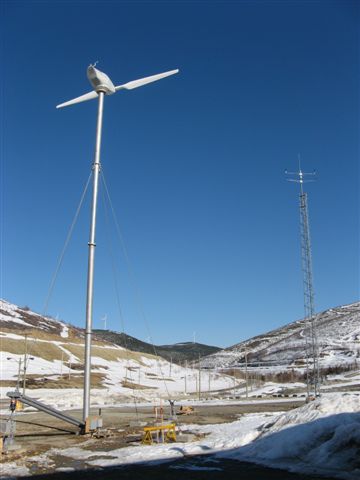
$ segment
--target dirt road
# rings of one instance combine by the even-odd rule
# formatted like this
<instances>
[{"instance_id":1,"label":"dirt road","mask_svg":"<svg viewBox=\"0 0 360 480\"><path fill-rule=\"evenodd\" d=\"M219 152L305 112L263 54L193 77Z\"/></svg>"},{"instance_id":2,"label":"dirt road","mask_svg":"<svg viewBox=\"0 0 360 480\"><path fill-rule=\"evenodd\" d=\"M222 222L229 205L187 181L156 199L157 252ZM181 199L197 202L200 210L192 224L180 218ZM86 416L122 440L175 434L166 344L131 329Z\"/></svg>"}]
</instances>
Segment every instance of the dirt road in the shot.
<instances>
[{"instance_id":1,"label":"dirt road","mask_svg":"<svg viewBox=\"0 0 360 480\"><path fill-rule=\"evenodd\" d=\"M76 427L42 412L33 412L25 413L19 412L15 414L16 428L16 442L20 449L21 454L32 455L42 453L52 447L66 447L81 445L88 437L77 435L79 431ZM178 415L177 420L178 425L196 424L201 425L231 422L238 419L240 415L247 413L266 412L278 412L293 409L305 402L298 400L286 402L250 402L246 404L242 403L230 405L200 405L194 407L194 413L190 415ZM141 407L127 406L123 407L103 408L101 412L104 428L109 429L112 436L106 440L108 449L128 446L127 435L141 435L144 424L154 422L155 418L153 406ZM73 417L81 419L82 414L81 410L71 410L66 412ZM169 417L169 408L164 407L164 421ZM100 447L104 447L104 441L97 441ZM99 410L91 410L92 415L98 414ZM0 420L4 420L7 416L1 415ZM12 455L17 456L16 449ZM96 442L92 448L96 448Z\"/></svg>"},{"instance_id":2,"label":"dirt road","mask_svg":"<svg viewBox=\"0 0 360 480\"><path fill-rule=\"evenodd\" d=\"M277 412L290 410L304 404L304 400L295 399L287 402L280 401L276 402L259 401L246 403L215 405L199 405L194 407L194 413L191 415L186 415L178 416L178 422L182 424L214 424L230 422L236 420L241 414L263 412ZM27 442L26 438L31 437L31 444L37 437L41 443L41 436L57 437L58 432L67 433L77 433L77 428L47 414L40 412L18 413L14 414L17 426L16 432L16 436L23 439L22 442ZM153 407L149 406L128 406L119 407L109 407L100 409L105 428L116 429L133 430L130 425L132 422L151 422L155 420ZM72 410L65 412L74 417L81 419L82 414L81 410ZM169 408L165 405L164 410L164 419L170 414ZM91 414L96 416L99 412L99 409L92 409ZM0 415L0 419L4 419L8 416ZM175 410L179 411L179 406L175 405ZM48 440L44 441L48 444Z\"/></svg>"}]
</instances>

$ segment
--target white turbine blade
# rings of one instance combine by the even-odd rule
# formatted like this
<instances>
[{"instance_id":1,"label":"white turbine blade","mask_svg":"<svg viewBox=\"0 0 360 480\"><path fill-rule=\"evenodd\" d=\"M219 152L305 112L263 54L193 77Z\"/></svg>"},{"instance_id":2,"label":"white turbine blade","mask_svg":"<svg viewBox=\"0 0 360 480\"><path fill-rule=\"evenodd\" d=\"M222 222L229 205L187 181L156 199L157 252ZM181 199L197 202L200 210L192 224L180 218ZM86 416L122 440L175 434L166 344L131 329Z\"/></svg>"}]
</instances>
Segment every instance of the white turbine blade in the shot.
<instances>
[{"instance_id":1,"label":"white turbine blade","mask_svg":"<svg viewBox=\"0 0 360 480\"><path fill-rule=\"evenodd\" d=\"M98 95L96 91L92 91L90 92L78 97L63 103L56 106L56 108L60 108L64 107L78 103L90 100L96 98Z\"/></svg>"},{"instance_id":2,"label":"white turbine blade","mask_svg":"<svg viewBox=\"0 0 360 480\"><path fill-rule=\"evenodd\" d=\"M116 92L117 91L121 89L125 89L130 90L147 84L161 79L174 74L178 73L180 71L177 69L166 72L143 78L128 82L128 83L118 86L115 87Z\"/></svg>"}]
</instances>

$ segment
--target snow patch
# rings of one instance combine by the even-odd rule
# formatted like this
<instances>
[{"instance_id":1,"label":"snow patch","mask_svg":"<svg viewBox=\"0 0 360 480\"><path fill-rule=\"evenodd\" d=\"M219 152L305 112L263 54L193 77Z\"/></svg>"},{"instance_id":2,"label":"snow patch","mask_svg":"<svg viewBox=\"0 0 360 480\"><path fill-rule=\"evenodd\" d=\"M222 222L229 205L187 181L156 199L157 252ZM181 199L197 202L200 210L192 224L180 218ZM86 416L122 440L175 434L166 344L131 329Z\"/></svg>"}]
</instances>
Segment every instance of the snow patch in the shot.
<instances>
[{"instance_id":1,"label":"snow patch","mask_svg":"<svg viewBox=\"0 0 360 480\"><path fill-rule=\"evenodd\" d=\"M1 476L4 477L17 477L26 476L31 474L30 470L26 467L22 465L19 465L15 462L9 462L7 463L2 463L1 466Z\"/></svg>"}]
</instances>

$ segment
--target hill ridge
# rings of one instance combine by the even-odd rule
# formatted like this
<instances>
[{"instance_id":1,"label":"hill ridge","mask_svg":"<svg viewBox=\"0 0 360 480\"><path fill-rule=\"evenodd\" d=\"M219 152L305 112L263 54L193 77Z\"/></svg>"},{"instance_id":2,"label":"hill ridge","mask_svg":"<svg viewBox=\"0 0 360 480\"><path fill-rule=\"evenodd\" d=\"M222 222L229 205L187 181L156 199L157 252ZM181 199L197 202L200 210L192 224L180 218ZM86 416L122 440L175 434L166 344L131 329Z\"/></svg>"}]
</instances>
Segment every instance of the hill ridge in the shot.
<instances>
[{"instance_id":1,"label":"hill ridge","mask_svg":"<svg viewBox=\"0 0 360 480\"><path fill-rule=\"evenodd\" d=\"M308 320L301 319L243 341L221 350L204 359L204 363L208 368L234 367L245 362L245 350L247 353L247 362L287 364L295 364L304 360ZM346 305L330 308L316 315L319 349L321 363L325 364L344 363L355 360L360 357L360 301Z\"/></svg>"}]
</instances>

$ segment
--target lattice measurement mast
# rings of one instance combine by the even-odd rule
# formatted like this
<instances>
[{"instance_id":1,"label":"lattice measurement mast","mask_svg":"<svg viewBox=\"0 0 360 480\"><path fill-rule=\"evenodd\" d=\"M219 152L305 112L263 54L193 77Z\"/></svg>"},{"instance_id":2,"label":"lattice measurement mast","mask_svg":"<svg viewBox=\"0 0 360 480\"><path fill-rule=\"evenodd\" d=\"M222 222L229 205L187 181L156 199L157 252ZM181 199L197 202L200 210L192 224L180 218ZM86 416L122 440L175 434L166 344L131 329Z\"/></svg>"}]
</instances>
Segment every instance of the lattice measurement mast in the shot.
<instances>
[{"instance_id":1,"label":"lattice measurement mast","mask_svg":"<svg viewBox=\"0 0 360 480\"><path fill-rule=\"evenodd\" d=\"M312 259L312 253L309 222L307 193L304 190L303 183L315 180L312 178L303 178L306 177L314 177L316 172L307 173L302 171L299 158L299 172L292 172L284 171L287 175L295 177L286 179L300 185L299 203L300 217L301 255L303 279L304 307L305 319L309 327L305 330L307 369L307 393L310 394L311 385L315 396L320 394L319 354L317 330L315 310ZM309 358L312 358L312 363L311 374L309 371Z\"/></svg>"}]
</instances>

